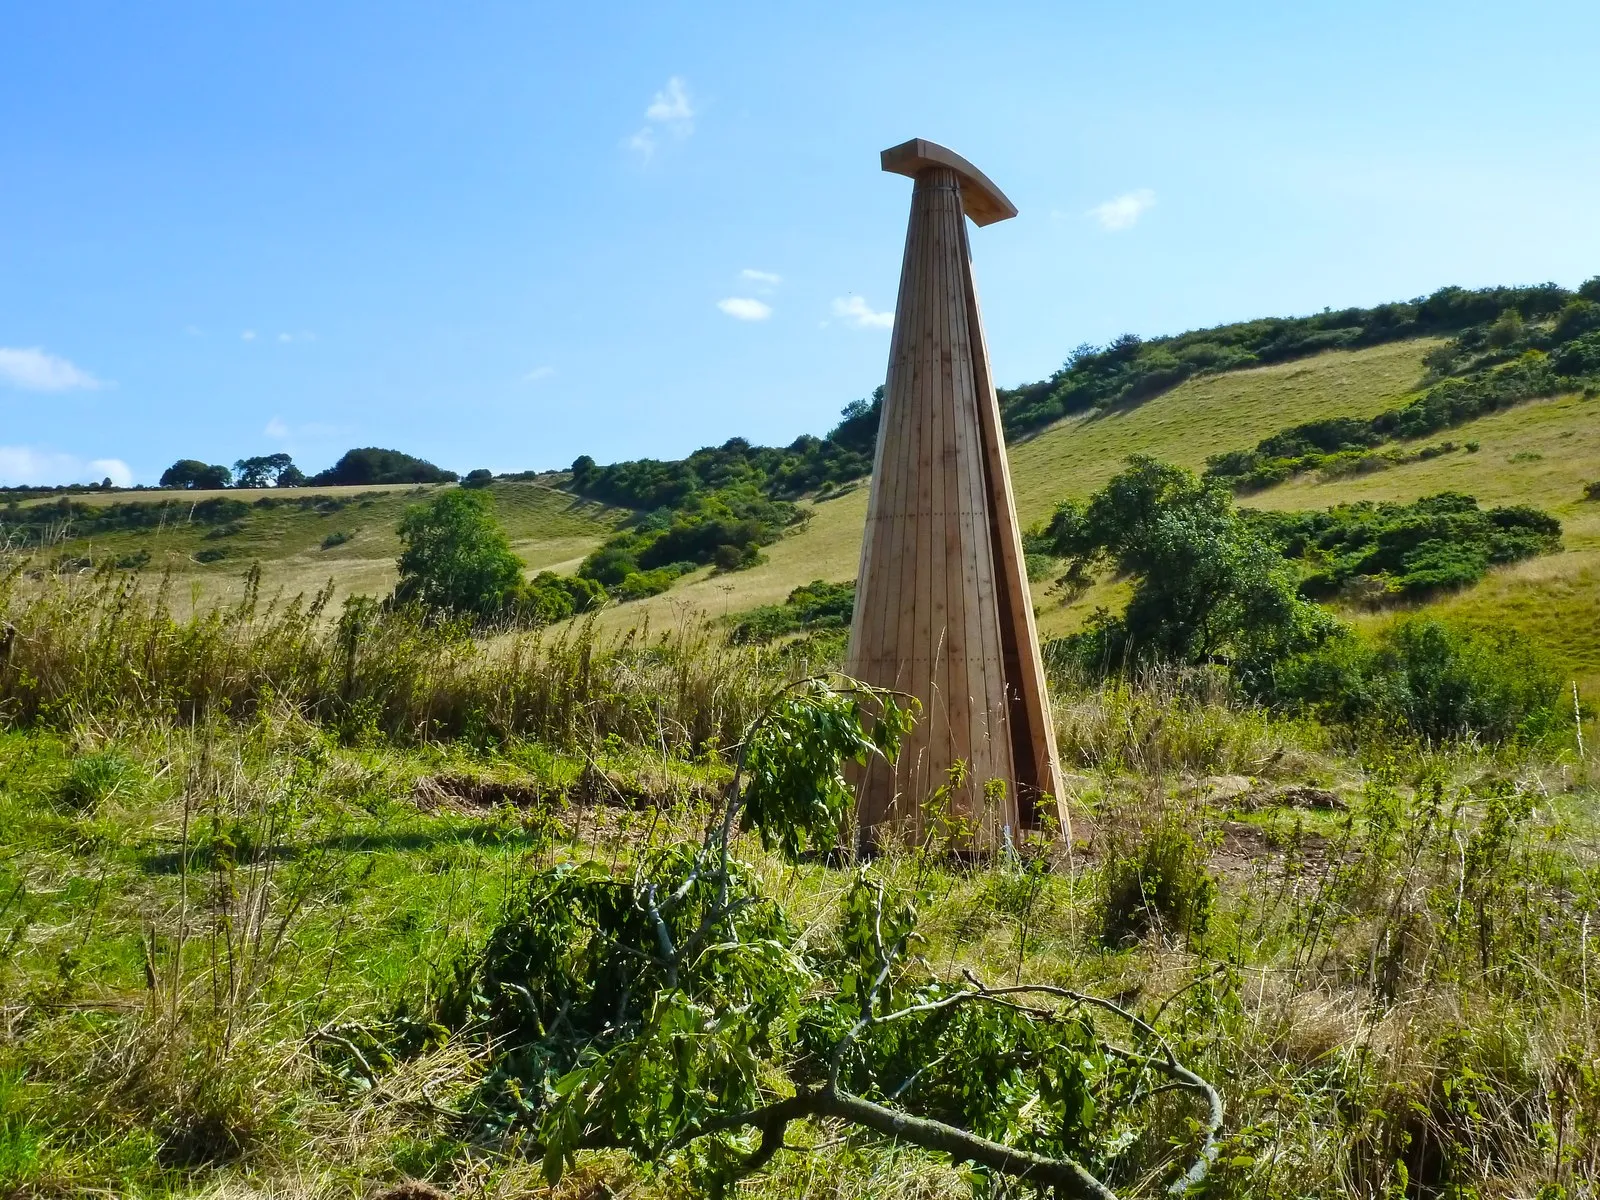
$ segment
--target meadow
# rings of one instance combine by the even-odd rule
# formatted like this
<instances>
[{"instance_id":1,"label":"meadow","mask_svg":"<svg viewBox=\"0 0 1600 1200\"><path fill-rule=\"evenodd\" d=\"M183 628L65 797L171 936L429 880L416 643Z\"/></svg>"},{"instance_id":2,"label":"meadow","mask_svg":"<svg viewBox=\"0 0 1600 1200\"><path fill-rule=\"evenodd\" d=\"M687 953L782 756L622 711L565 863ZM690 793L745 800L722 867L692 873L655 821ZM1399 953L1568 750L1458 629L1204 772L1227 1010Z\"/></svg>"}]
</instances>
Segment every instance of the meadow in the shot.
<instances>
[{"instance_id":1,"label":"meadow","mask_svg":"<svg viewBox=\"0 0 1600 1200\"><path fill-rule=\"evenodd\" d=\"M581 1151L556 1184L543 1174L538 1122L504 1125L494 1104L516 1049L455 1014L449 998L530 885L567 863L624 883L707 833L756 718L786 682L828 668L791 649L731 646L698 622L615 636L586 625L481 636L402 613L327 620L318 606L245 595L225 608L178 614L110 572L19 585L13 571L0 605L9 632L0 653L0 939L0 1192L20 1196L506 1197L704 1194L715 1159L674 1152L647 1163L616 1150ZM1570 728L1537 744L1427 746L1385 730L1339 731L1250 707L1215 672L1153 669L1102 684L1060 675L1051 681L1073 824L1069 836L969 866L935 846L896 849L870 862L787 855L744 832L729 847L753 888L782 911L800 962L834 962L847 942L858 877L916 910L916 969L938 980L1018 981L1092 994L1135 1016L1220 1093L1226 1114L1199 1195L1581 1197L1600 1182L1600 1080L1590 946L1600 893L1595 730ZM1035 1195L1031 1188L830 1117L791 1126L783 1147L736 1188L745 1197ZM1180 1093L1138 1082L1089 1119L1091 1160L1117 1196L1157 1195L1196 1155L1201 1125ZM996 1081L1013 1139L1041 1136L1059 1110L1006 1071ZM1100 1067L1087 1085L1111 1090L1130 1080Z\"/></svg>"}]
</instances>

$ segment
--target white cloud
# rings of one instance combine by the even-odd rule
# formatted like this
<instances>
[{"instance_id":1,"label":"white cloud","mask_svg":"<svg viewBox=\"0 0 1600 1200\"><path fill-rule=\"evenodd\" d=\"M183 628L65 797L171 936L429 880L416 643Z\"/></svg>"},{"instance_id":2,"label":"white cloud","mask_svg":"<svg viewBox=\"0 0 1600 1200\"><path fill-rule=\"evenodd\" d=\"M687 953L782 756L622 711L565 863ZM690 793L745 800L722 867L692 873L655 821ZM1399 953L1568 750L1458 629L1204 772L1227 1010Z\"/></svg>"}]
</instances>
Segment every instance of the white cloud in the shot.
<instances>
[{"instance_id":1,"label":"white cloud","mask_svg":"<svg viewBox=\"0 0 1600 1200\"><path fill-rule=\"evenodd\" d=\"M740 273L742 278L754 283L775 287L782 283L782 277L775 273L745 267Z\"/></svg>"},{"instance_id":2,"label":"white cloud","mask_svg":"<svg viewBox=\"0 0 1600 1200\"><path fill-rule=\"evenodd\" d=\"M527 372L523 377L523 382L537 382L554 376L556 372L554 367L547 365L540 365Z\"/></svg>"},{"instance_id":3,"label":"white cloud","mask_svg":"<svg viewBox=\"0 0 1600 1200\"><path fill-rule=\"evenodd\" d=\"M690 99L686 85L682 77L672 76L662 90L657 92L643 114L647 123L625 140L625 145L645 160L650 159L658 147L657 128L662 129L678 140L686 138L693 132L695 111Z\"/></svg>"},{"instance_id":4,"label":"white cloud","mask_svg":"<svg viewBox=\"0 0 1600 1200\"><path fill-rule=\"evenodd\" d=\"M724 313L741 321L760 321L768 319L773 311L770 306L758 299L746 297L730 297L717 301L717 307Z\"/></svg>"},{"instance_id":5,"label":"white cloud","mask_svg":"<svg viewBox=\"0 0 1600 1200\"><path fill-rule=\"evenodd\" d=\"M248 329L241 332L241 339L248 342L256 340L258 334L253 330Z\"/></svg>"},{"instance_id":6,"label":"white cloud","mask_svg":"<svg viewBox=\"0 0 1600 1200\"><path fill-rule=\"evenodd\" d=\"M116 486L129 486L134 482L131 470L123 460L108 458L85 461L75 456L22 446L0 446L0 484L52 485L79 482L98 482L108 476Z\"/></svg>"},{"instance_id":7,"label":"white cloud","mask_svg":"<svg viewBox=\"0 0 1600 1200\"><path fill-rule=\"evenodd\" d=\"M1156 204L1156 196L1153 190L1145 188L1123 194L1090 209L1086 215L1094 218L1105 230L1115 232L1132 228L1144 213Z\"/></svg>"},{"instance_id":8,"label":"white cloud","mask_svg":"<svg viewBox=\"0 0 1600 1200\"><path fill-rule=\"evenodd\" d=\"M894 316L892 311L874 311L861 296L852 295L848 297L837 298L831 303L834 316L845 320L858 328L892 328Z\"/></svg>"},{"instance_id":9,"label":"white cloud","mask_svg":"<svg viewBox=\"0 0 1600 1200\"><path fill-rule=\"evenodd\" d=\"M53 392L73 390L94 390L104 386L102 382L66 359L47 353L40 348L0 348L0 382L23 390Z\"/></svg>"},{"instance_id":10,"label":"white cloud","mask_svg":"<svg viewBox=\"0 0 1600 1200\"><path fill-rule=\"evenodd\" d=\"M677 76L669 77L666 87L655 95L645 114L646 120L659 123L691 123L695 114L689 99L683 78Z\"/></svg>"},{"instance_id":11,"label":"white cloud","mask_svg":"<svg viewBox=\"0 0 1600 1200\"><path fill-rule=\"evenodd\" d=\"M267 422L263 431L265 435L276 440L283 440L290 436L290 429L279 417L275 416Z\"/></svg>"}]
</instances>

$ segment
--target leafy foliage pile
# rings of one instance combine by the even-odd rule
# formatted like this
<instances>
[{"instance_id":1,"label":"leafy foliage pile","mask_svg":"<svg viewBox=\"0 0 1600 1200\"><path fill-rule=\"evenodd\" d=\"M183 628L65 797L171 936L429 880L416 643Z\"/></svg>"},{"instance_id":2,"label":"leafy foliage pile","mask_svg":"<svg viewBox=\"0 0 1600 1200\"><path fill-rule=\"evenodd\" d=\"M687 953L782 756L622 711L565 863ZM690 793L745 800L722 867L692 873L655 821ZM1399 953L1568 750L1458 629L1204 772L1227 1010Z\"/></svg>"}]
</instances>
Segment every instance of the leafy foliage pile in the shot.
<instances>
[{"instance_id":1,"label":"leafy foliage pile","mask_svg":"<svg viewBox=\"0 0 1600 1200\"><path fill-rule=\"evenodd\" d=\"M847 629L852 618L855 594L855 582L835 583L816 580L791 590L783 604L761 606L744 613L730 635L735 643L767 642L792 633L814 633Z\"/></svg>"},{"instance_id":2,"label":"leafy foliage pile","mask_svg":"<svg viewBox=\"0 0 1600 1200\"><path fill-rule=\"evenodd\" d=\"M835 845L853 797L839 765L895 755L911 717L882 692L865 697L880 716L870 720L860 699L809 679L784 690L750 729L721 814L702 843L654 848L627 874L564 865L534 874L512 901L481 952L463 962L438 1015L490 1047L491 1068L475 1099L478 1117L500 1133L522 1133L540 1151L547 1179L558 1182L585 1149L617 1147L646 1162L681 1161L702 1191L719 1196L779 1154L791 1123L828 1116L977 1165L982 1175L1017 1177L1067 1196L1115 1200L1101 1179L1138 1138L1105 1136L1149 1117L1151 1092L1186 1089L1206 1105L1206 1122L1180 1138L1197 1156L1176 1187L1199 1183L1215 1154L1223 1103L1214 1089L1182 1065L1151 1026L1109 1001L1048 985L987 986L970 973L959 982L939 978L919 956L915 897L895 897L868 871L857 872L833 936L815 945L762 889L754 867L731 858L729 838L737 820L791 860L809 848ZM1087 1014L1092 1005L1128 1021L1137 1043L1127 1049L1105 1040Z\"/></svg>"},{"instance_id":3,"label":"leafy foliage pile","mask_svg":"<svg viewBox=\"0 0 1600 1200\"><path fill-rule=\"evenodd\" d=\"M1441 589L1462 587L1480 580L1489 568L1559 550L1562 528L1558 519L1530 506L1506 506L1483 510L1474 497L1448 491L1407 504L1359 502L1319 511L1249 513L1248 520L1287 556L1304 564L1310 570L1300 585L1301 594L1322 599L1342 595L1366 600L1422 596Z\"/></svg>"},{"instance_id":4,"label":"leafy foliage pile","mask_svg":"<svg viewBox=\"0 0 1600 1200\"><path fill-rule=\"evenodd\" d=\"M1428 366L1436 381L1405 405L1366 420L1347 417L1325 419L1289 427L1260 441L1254 449L1229 451L1208 459L1207 475L1241 489L1265 487L1311 469L1345 470L1388 465L1373 449L1393 440L1420 438L1529 399L1600 386L1600 278L1588 282L1576 294L1551 286L1533 289L1495 289L1487 293L1506 305L1492 314L1480 306L1463 310L1479 318L1428 357Z\"/></svg>"}]
</instances>

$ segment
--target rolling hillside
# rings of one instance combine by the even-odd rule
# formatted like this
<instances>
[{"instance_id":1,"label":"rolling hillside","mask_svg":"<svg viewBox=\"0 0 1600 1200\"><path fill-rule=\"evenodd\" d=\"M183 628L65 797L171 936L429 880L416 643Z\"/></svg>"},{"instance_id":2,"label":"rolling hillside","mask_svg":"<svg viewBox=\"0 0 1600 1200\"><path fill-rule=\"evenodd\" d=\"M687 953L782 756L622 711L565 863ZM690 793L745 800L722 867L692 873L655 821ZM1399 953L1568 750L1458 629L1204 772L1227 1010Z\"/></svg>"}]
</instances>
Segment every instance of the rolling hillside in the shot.
<instances>
[{"instance_id":1,"label":"rolling hillside","mask_svg":"<svg viewBox=\"0 0 1600 1200\"><path fill-rule=\"evenodd\" d=\"M1600 689L1600 503L1583 500L1583 484L1600 476L1600 401L1560 397L1518 405L1452 429L1450 441L1481 446L1370 474L1326 480L1312 473L1246 497L1244 503L1263 508L1300 509L1362 499L1404 501L1452 488L1492 503L1527 503L1546 509L1563 520L1565 552L1492 573L1482 584L1440 602L1443 609L1473 621L1514 623L1559 655L1585 688ZM1025 525L1044 519L1063 498L1086 496L1114 474L1128 455L1141 452L1199 469L1209 455L1248 445L1290 424L1331 416L1367 417L1396 405L1417 387L1435 339L1414 339L1187 380L1145 402L1063 420L1013 442L1010 451L1019 511ZM179 578L176 594L221 597L237 591L245 565L262 562L268 591L310 591L333 579L337 595L383 592L392 585L398 517L428 488L304 489L291 493L229 492L242 514L206 524L174 517L157 529L112 531L64 540L53 553L74 562L149 552L147 571L169 566ZM607 629L723 618L762 604L780 603L793 588L815 579L846 581L856 573L867 495L865 480L825 500L809 500L809 526L769 547L763 564L728 574L702 568L659 596L606 608L599 621ZM627 511L576 498L546 482L497 481L491 490L514 546L530 570L568 571L629 517ZM1067 603L1042 580L1033 586L1041 631L1047 636L1074 630L1097 605L1116 606L1119 586L1103 583ZM196 504L194 493L139 493L137 500ZM85 503L111 504L136 498L124 493L75 497ZM23 507L56 503L30 499Z\"/></svg>"}]
</instances>

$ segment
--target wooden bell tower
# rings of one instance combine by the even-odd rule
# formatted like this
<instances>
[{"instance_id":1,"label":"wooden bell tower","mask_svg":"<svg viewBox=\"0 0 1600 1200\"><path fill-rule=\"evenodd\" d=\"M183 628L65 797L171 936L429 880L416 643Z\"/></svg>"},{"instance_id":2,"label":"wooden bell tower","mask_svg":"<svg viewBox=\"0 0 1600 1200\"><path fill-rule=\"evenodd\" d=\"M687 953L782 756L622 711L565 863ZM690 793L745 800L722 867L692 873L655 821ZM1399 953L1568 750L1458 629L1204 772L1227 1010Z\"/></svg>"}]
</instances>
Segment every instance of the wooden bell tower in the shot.
<instances>
[{"instance_id":1,"label":"wooden bell tower","mask_svg":"<svg viewBox=\"0 0 1600 1200\"><path fill-rule=\"evenodd\" d=\"M914 179L914 183L846 669L864 682L917 696L923 713L894 768L875 761L861 777L859 820L863 842L922 841L930 816L926 805L939 787L951 784L945 810L970 828L967 849L995 850L1008 834L1041 826L1046 809L1067 828L1050 713L998 408L970 261L966 219L981 227L1016 215L1016 208L980 171L946 148L916 138L882 153L882 168Z\"/></svg>"}]
</instances>

